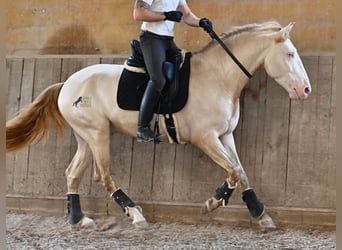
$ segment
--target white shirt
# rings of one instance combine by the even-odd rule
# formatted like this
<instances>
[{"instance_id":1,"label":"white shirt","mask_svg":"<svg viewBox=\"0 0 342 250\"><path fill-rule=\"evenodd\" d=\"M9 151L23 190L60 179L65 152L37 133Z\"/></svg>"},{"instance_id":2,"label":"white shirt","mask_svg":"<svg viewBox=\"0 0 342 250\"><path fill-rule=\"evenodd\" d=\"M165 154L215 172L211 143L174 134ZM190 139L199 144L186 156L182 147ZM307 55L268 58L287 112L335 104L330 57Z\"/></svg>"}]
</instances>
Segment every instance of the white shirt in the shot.
<instances>
[{"instance_id":1,"label":"white shirt","mask_svg":"<svg viewBox=\"0 0 342 250\"><path fill-rule=\"evenodd\" d=\"M155 22L143 22L141 26L141 29L145 31L149 31L156 34L166 36L174 36L174 26L175 22L167 20L163 21ZM151 6L151 10L159 12L175 11L176 10L178 6L186 4L186 0L142 0Z\"/></svg>"}]
</instances>

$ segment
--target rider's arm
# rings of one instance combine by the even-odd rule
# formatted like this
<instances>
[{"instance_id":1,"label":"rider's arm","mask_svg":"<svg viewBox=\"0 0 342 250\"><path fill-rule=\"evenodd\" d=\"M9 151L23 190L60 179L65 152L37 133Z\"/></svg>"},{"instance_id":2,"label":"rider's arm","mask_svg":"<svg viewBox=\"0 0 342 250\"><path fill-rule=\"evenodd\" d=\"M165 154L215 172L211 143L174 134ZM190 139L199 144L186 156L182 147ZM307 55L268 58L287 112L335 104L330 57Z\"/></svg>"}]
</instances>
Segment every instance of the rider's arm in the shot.
<instances>
[{"instance_id":1,"label":"rider's arm","mask_svg":"<svg viewBox=\"0 0 342 250\"><path fill-rule=\"evenodd\" d=\"M183 14L183 20L187 25L195 27L199 27L199 24L200 18L195 15L190 9L187 4L182 4L184 5L179 5L177 10L181 11Z\"/></svg>"},{"instance_id":2,"label":"rider's arm","mask_svg":"<svg viewBox=\"0 0 342 250\"><path fill-rule=\"evenodd\" d=\"M133 12L133 16L134 20L152 22L161 21L165 19L165 15L164 12L159 12L153 11L150 9L150 5L144 1L140 0L136 0Z\"/></svg>"}]
</instances>

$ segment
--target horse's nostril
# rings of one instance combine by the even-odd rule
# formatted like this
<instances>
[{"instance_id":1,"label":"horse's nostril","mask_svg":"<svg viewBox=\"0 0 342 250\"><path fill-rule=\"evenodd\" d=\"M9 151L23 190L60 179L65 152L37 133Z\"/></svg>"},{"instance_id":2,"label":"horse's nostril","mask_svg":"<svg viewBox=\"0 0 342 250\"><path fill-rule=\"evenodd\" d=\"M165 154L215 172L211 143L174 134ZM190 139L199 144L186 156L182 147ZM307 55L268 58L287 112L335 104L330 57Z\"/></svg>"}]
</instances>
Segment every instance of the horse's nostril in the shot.
<instances>
[{"instance_id":1,"label":"horse's nostril","mask_svg":"<svg viewBox=\"0 0 342 250\"><path fill-rule=\"evenodd\" d=\"M310 94L311 92L311 88L310 87L306 87L304 90L305 94Z\"/></svg>"}]
</instances>

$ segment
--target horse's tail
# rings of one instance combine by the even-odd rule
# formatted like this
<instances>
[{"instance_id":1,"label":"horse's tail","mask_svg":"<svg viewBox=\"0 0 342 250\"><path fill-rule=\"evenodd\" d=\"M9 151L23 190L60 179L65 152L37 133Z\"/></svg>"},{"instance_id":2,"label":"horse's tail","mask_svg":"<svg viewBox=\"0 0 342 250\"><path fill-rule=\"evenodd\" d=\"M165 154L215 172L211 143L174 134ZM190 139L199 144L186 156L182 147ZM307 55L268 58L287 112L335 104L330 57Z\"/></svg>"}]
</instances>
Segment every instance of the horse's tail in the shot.
<instances>
[{"instance_id":1,"label":"horse's tail","mask_svg":"<svg viewBox=\"0 0 342 250\"><path fill-rule=\"evenodd\" d=\"M47 88L31 103L21 110L17 116L7 122L6 123L6 151L9 152L18 150L29 145L34 141L38 143L48 135L50 119L55 126L58 134L62 134L66 125L66 121L61 114L58 108L57 101L60 90L64 83L56 83Z\"/></svg>"}]
</instances>

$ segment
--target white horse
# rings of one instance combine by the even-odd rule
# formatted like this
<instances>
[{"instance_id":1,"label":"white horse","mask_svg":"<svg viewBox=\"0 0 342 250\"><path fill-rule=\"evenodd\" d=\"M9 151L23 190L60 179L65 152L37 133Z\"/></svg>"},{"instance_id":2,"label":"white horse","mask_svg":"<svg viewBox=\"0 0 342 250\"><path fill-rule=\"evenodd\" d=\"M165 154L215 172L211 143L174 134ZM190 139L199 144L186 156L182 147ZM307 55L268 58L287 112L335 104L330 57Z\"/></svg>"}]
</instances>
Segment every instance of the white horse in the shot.
<instances>
[{"instance_id":1,"label":"white horse","mask_svg":"<svg viewBox=\"0 0 342 250\"><path fill-rule=\"evenodd\" d=\"M77 151L72 161L66 170L69 220L70 224L85 227L94 226L95 222L82 213L79 198L79 185L86 168L93 157L95 164L95 180L101 182L106 190L121 207L126 214L132 218L134 225L147 224L141 210L113 181L110 172L110 133L120 133L135 137L137 129L138 112L123 110L118 105L116 97L120 77L124 69L124 65L99 64L87 67L73 74L63 83L57 83L47 88L25 109L6 124L6 141L7 151L17 150L43 138L49 130L49 120L53 121L58 131L63 129L67 122L72 128L78 143ZM203 151L218 165L227 171L227 179L216 191L215 195L207 200L202 208L203 213L209 212L221 206L227 206L229 197L238 184L243 188L242 196L252 216L262 228L275 228L272 220L267 214L264 206L258 199L251 187L236 150L233 135L239 119L239 96L249 79L225 52L217 42L213 40L204 48L192 54L188 98L185 107L173 115L179 143L191 143ZM232 51L246 69L253 74L263 64L267 74L271 77L289 93L291 99L306 99L311 91L310 82L301 60L289 36L293 22L283 28L276 22L257 23L234 28L228 33L221 35L222 40ZM165 129L160 128L165 142L169 138ZM77 104L83 102L83 106Z\"/></svg>"}]
</instances>

